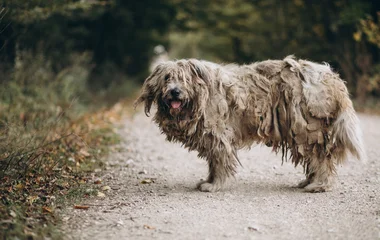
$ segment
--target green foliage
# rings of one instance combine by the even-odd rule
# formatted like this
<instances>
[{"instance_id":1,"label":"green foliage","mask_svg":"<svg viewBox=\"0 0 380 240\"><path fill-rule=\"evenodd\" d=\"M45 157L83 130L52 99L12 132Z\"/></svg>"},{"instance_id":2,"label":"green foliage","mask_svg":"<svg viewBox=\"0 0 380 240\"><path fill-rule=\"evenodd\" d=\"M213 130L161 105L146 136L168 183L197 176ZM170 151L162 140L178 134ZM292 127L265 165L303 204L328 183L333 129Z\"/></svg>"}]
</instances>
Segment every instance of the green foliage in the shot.
<instances>
[{"instance_id":1,"label":"green foliage","mask_svg":"<svg viewBox=\"0 0 380 240\"><path fill-rule=\"evenodd\" d=\"M364 19L361 20L359 25L358 30L354 35L354 39L357 41L361 41L364 40L376 45L379 49L380 47L380 21L379 16L380 18L380 12L378 12L377 15L378 19L377 24L374 20L372 16L368 16ZM363 34L365 39L362 38Z\"/></svg>"},{"instance_id":2,"label":"green foliage","mask_svg":"<svg viewBox=\"0 0 380 240\"><path fill-rule=\"evenodd\" d=\"M368 42L357 42L353 37L359 25L370 24L361 20L368 15L376 18L376 11L380 11L380 2L368 0L323 0L319 1L305 0L239 0L235 1L221 0L198 1L172 0L178 7L177 21L175 25L175 33L171 33L171 53L175 57L197 57L230 62L246 63L271 58L282 58L290 54L294 54L298 57L311 59L315 61L327 61L342 74L355 96L362 98L368 95L365 86L369 82L367 77L380 58L380 53L378 49L374 49ZM375 38L377 29L372 28L368 36ZM188 44L189 48L184 47Z\"/></svg>"},{"instance_id":3,"label":"green foliage","mask_svg":"<svg viewBox=\"0 0 380 240\"><path fill-rule=\"evenodd\" d=\"M357 42L367 42L375 46L380 50L380 12L377 13L378 20L375 22L373 16L369 16L359 21L357 33L356 31L353 36ZM370 71L366 86L366 92L373 93L377 96L380 96L380 62L375 62L371 68Z\"/></svg>"},{"instance_id":4,"label":"green foliage","mask_svg":"<svg viewBox=\"0 0 380 240\"><path fill-rule=\"evenodd\" d=\"M145 0L137 1L124 1L120 0L98 1L12 1L6 0L0 13L4 17L0 23L4 30L0 36L0 46L3 46L1 60L7 63L15 61L17 50L22 50L38 52L43 51L44 55L51 60L54 69L58 70L69 65L71 52L92 52L93 61L96 65L93 75L101 74L102 65L111 63L128 75L141 76L146 74L150 58L153 53L153 47L159 43L165 43L165 34L175 14L175 10L168 0L160 1ZM107 86L112 83L103 78L101 83L94 82L96 86Z\"/></svg>"}]
</instances>

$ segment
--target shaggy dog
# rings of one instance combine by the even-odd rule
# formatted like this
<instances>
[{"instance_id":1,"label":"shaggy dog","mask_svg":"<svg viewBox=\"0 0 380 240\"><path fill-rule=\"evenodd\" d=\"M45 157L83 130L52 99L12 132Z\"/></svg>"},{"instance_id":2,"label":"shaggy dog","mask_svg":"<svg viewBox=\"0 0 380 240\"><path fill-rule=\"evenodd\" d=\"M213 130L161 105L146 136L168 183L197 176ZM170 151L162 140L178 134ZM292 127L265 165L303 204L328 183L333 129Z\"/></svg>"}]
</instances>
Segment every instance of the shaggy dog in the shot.
<instances>
[{"instance_id":1,"label":"shaggy dog","mask_svg":"<svg viewBox=\"0 0 380 240\"><path fill-rule=\"evenodd\" d=\"M263 143L273 148L275 152L281 151L283 160L289 159L296 165L301 164L307 177L297 185L309 192L322 192L331 190L336 169L336 165L342 163L347 157L348 152L360 159L365 158L358 119L356 115L344 83L337 74L333 72L329 66L303 60L297 60L290 55L283 60L270 60L241 66L233 64L223 65L194 59L170 61L159 64L144 82L141 95L135 102L136 107L140 102L145 102L145 112L148 116L152 105L157 104L154 120L169 141L180 142L188 149L198 151L198 156L207 160L209 168L208 179L197 184L199 191L213 192L221 189L229 177L234 175L239 162L237 154L238 149L251 147L254 143Z\"/></svg>"}]
</instances>

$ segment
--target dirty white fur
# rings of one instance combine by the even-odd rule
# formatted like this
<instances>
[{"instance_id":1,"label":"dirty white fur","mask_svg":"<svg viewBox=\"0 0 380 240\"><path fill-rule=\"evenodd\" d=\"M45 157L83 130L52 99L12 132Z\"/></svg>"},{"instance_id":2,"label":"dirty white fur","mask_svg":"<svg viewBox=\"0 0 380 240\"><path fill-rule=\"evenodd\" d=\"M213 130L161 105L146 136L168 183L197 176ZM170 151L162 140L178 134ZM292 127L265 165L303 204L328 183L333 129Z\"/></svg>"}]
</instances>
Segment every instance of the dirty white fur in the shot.
<instances>
[{"instance_id":1,"label":"dirty white fur","mask_svg":"<svg viewBox=\"0 0 380 240\"><path fill-rule=\"evenodd\" d=\"M169 61L158 65L145 82L140 96L134 104L145 103L145 111L148 116L153 102L158 106L154 119L169 141L181 142L187 149L198 151L198 156L207 160L209 167L209 177L196 186L202 191L218 191L223 187L228 177L233 176L239 163L236 152L242 148L248 148L255 143L262 143L272 147L275 152L281 151L284 160L290 159L296 166L300 164L304 167L306 178L298 186L310 192L330 191L336 173L335 166L346 160L348 151L361 160L365 158L358 119L355 113L344 82L331 69L327 64L320 64L303 60L297 60L292 55L282 60L270 60L241 66L233 64L223 65L192 59ZM181 107L171 105L172 101L180 101ZM178 90L178 96L174 96L173 90Z\"/></svg>"}]
</instances>

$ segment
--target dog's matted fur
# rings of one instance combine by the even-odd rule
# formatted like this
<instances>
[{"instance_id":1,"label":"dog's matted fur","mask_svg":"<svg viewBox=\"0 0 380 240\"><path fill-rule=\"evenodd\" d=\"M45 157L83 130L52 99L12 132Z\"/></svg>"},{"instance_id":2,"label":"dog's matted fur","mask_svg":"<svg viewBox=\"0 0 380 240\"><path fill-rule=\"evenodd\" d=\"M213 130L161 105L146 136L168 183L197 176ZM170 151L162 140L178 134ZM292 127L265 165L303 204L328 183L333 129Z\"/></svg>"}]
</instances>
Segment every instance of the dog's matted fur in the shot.
<instances>
[{"instance_id":1,"label":"dog's matted fur","mask_svg":"<svg viewBox=\"0 0 380 240\"><path fill-rule=\"evenodd\" d=\"M141 102L145 102L145 113L149 115L152 104L157 103L157 110L154 119L169 141L181 142L187 149L198 151L198 156L207 160L209 167L209 177L197 185L201 191L217 191L222 188L227 178L234 175L238 164L237 150L258 143L263 143L282 153L283 159L290 159L295 165L302 164L307 178L297 185L309 192L321 192L330 190L336 173L336 165L342 163L347 157L348 152L360 159L365 158L358 119L353 108L346 86L337 74L333 72L329 66L303 60L298 60L290 56L282 60L269 60L241 66L233 64L224 65L193 59L170 61L158 65L144 83L141 95L135 102L135 106Z\"/></svg>"}]
</instances>

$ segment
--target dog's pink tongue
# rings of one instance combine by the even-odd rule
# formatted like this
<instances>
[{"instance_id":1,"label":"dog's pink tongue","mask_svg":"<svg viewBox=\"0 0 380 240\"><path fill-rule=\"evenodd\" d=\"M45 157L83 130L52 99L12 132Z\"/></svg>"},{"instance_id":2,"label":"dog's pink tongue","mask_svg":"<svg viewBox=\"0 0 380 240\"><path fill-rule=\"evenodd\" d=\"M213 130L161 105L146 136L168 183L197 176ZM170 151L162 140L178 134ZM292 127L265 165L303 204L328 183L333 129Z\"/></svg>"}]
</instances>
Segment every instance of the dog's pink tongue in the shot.
<instances>
[{"instance_id":1,"label":"dog's pink tongue","mask_svg":"<svg viewBox=\"0 0 380 240\"><path fill-rule=\"evenodd\" d=\"M171 103L171 107L174 109L178 109L181 105L181 102L179 101L172 101Z\"/></svg>"}]
</instances>

